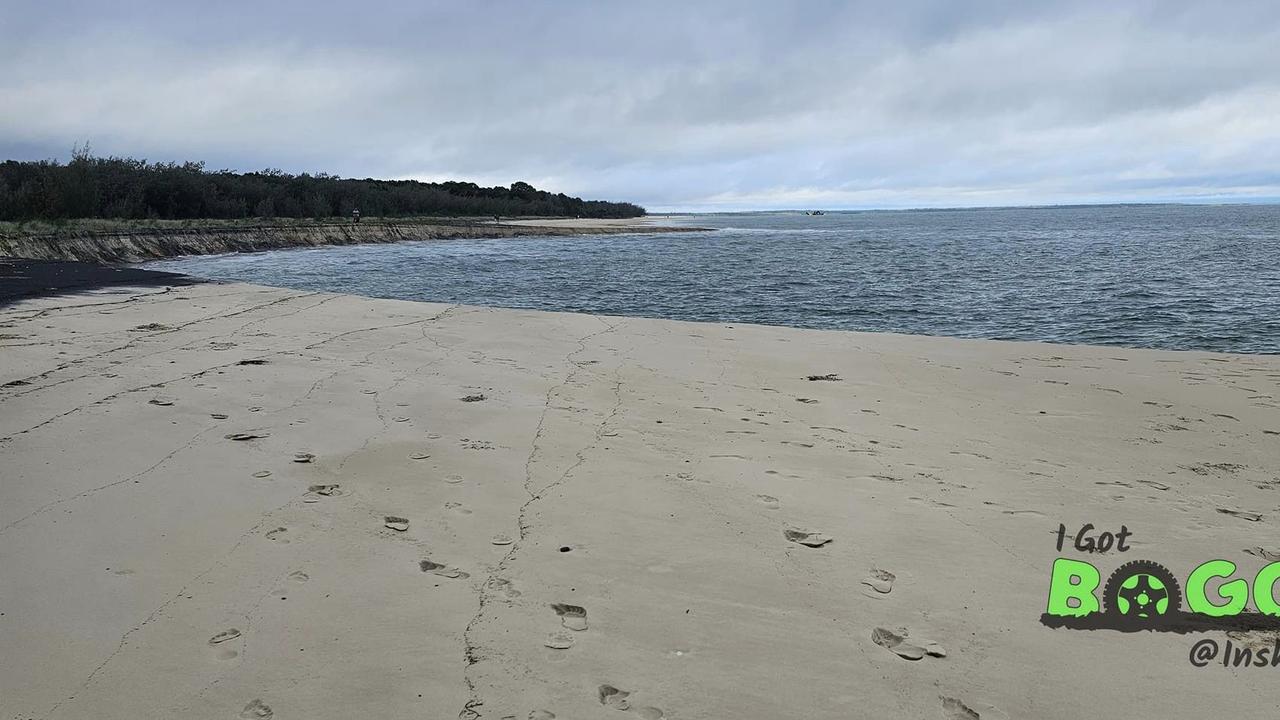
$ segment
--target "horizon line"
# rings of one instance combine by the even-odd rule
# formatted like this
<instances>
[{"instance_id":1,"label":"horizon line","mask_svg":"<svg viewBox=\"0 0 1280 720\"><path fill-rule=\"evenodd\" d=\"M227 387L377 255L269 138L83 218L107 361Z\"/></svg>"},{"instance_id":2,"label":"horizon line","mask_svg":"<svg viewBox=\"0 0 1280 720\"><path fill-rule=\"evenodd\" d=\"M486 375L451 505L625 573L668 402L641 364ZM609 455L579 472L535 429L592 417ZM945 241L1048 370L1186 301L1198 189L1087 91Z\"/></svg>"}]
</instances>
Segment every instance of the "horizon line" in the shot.
<instances>
[{"instance_id":1,"label":"horizon line","mask_svg":"<svg viewBox=\"0 0 1280 720\"><path fill-rule=\"evenodd\" d=\"M646 215L716 215L784 213L805 213L817 210L825 213L912 212L936 212L959 211L1061 209L1085 208L1129 207L1207 206L1211 207L1262 206L1280 205L1280 197L1269 197L1256 200L1208 201L1150 201L1079 203L1046 203L1018 205L961 206L870 207L860 208L772 208L725 210L646 210Z\"/></svg>"}]
</instances>

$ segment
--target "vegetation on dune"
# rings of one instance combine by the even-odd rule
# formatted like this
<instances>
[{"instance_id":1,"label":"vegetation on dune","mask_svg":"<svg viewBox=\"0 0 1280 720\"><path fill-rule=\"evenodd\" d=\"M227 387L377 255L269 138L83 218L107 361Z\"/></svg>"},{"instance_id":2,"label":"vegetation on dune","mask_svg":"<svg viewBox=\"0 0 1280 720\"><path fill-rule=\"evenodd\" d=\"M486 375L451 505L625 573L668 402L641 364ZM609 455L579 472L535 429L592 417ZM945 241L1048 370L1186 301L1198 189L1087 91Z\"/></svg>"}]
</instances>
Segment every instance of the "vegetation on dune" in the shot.
<instances>
[{"instance_id":1,"label":"vegetation on dune","mask_svg":"<svg viewBox=\"0 0 1280 720\"><path fill-rule=\"evenodd\" d=\"M207 171L202 162L156 163L129 158L93 156L87 148L76 148L70 162L64 164L54 160L27 162L9 160L0 164L0 221L61 220L83 218L147 219L151 220L267 218L314 218L349 217L357 208L363 216L506 216L622 218L645 215L644 209L634 204L588 200L541 191L522 181L507 187L487 188L464 182L425 183L411 180L346 179L322 173L293 175L272 169L256 172Z\"/></svg>"},{"instance_id":2,"label":"vegetation on dune","mask_svg":"<svg viewBox=\"0 0 1280 720\"><path fill-rule=\"evenodd\" d=\"M0 220L0 238L118 234L180 235L190 232L208 232L299 229L303 230L337 226L346 227L352 224L351 217L296 218L282 217L267 218L248 217L244 218L133 219L123 218L61 218L7 221ZM432 228L463 227L470 228L494 225L493 216L400 216L389 218L362 215L361 227L372 228L377 226L388 225L407 229L423 226ZM510 220L527 219L523 216L502 216L503 226Z\"/></svg>"}]
</instances>

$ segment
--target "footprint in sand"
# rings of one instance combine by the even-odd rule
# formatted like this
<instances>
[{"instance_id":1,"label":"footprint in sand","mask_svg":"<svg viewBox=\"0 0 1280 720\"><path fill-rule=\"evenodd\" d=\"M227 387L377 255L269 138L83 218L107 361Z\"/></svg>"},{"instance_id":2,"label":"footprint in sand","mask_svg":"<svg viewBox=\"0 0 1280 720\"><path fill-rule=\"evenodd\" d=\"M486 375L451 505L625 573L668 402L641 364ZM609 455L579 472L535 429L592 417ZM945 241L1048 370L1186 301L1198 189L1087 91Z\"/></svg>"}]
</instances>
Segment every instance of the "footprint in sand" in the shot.
<instances>
[{"instance_id":1,"label":"footprint in sand","mask_svg":"<svg viewBox=\"0 0 1280 720\"><path fill-rule=\"evenodd\" d=\"M384 526L390 529L400 532L404 532L408 530L409 526L409 519L395 516L384 516Z\"/></svg>"},{"instance_id":2,"label":"footprint in sand","mask_svg":"<svg viewBox=\"0 0 1280 720\"><path fill-rule=\"evenodd\" d=\"M450 484L458 484L463 482L464 478L460 475L454 474L444 476L443 481Z\"/></svg>"},{"instance_id":3,"label":"footprint in sand","mask_svg":"<svg viewBox=\"0 0 1280 720\"><path fill-rule=\"evenodd\" d=\"M504 534L500 534L494 536L491 540L492 545L502 546L511 545L514 541L511 536Z\"/></svg>"},{"instance_id":4,"label":"footprint in sand","mask_svg":"<svg viewBox=\"0 0 1280 720\"><path fill-rule=\"evenodd\" d=\"M270 540L283 544L288 544L290 541L286 538L287 528L283 527L278 527L266 533L265 537Z\"/></svg>"},{"instance_id":5,"label":"footprint in sand","mask_svg":"<svg viewBox=\"0 0 1280 720\"><path fill-rule=\"evenodd\" d=\"M896 575L888 571L882 570L874 567L870 575L860 582L880 594L889 594L892 590L893 583L896 579Z\"/></svg>"},{"instance_id":6,"label":"footprint in sand","mask_svg":"<svg viewBox=\"0 0 1280 720\"><path fill-rule=\"evenodd\" d=\"M1280 641L1280 631L1274 630L1258 630L1254 631L1227 631L1226 636L1241 646L1253 650L1256 654L1258 650L1275 647L1276 641Z\"/></svg>"},{"instance_id":7,"label":"footprint in sand","mask_svg":"<svg viewBox=\"0 0 1280 720\"><path fill-rule=\"evenodd\" d=\"M561 619L562 625L570 630L579 631L583 631L587 629L587 614L585 608L575 605L555 603L550 606Z\"/></svg>"},{"instance_id":8,"label":"footprint in sand","mask_svg":"<svg viewBox=\"0 0 1280 720\"><path fill-rule=\"evenodd\" d=\"M1244 552L1253 556L1261 558L1270 562L1280 561L1280 552L1273 552L1260 547L1257 547L1249 549L1245 549Z\"/></svg>"},{"instance_id":9,"label":"footprint in sand","mask_svg":"<svg viewBox=\"0 0 1280 720\"><path fill-rule=\"evenodd\" d=\"M815 404L819 402L819 401L815 399L805 398L796 398L796 401L801 403L808 404Z\"/></svg>"},{"instance_id":10,"label":"footprint in sand","mask_svg":"<svg viewBox=\"0 0 1280 720\"><path fill-rule=\"evenodd\" d=\"M219 413L211 413L210 417L214 419L228 419L229 416L227 414Z\"/></svg>"},{"instance_id":11,"label":"footprint in sand","mask_svg":"<svg viewBox=\"0 0 1280 720\"><path fill-rule=\"evenodd\" d=\"M1260 514L1255 512L1233 509L1221 508L1216 508L1216 512L1237 517L1252 522L1258 522L1264 517Z\"/></svg>"},{"instance_id":12,"label":"footprint in sand","mask_svg":"<svg viewBox=\"0 0 1280 720\"><path fill-rule=\"evenodd\" d=\"M273 712L270 706L266 705L261 699L255 699L246 705L240 714L240 718L247 720L266 720L273 717Z\"/></svg>"},{"instance_id":13,"label":"footprint in sand","mask_svg":"<svg viewBox=\"0 0 1280 720\"><path fill-rule=\"evenodd\" d=\"M776 509L780 508L780 502L778 498L768 495L763 494L755 496L767 509Z\"/></svg>"},{"instance_id":14,"label":"footprint in sand","mask_svg":"<svg viewBox=\"0 0 1280 720\"><path fill-rule=\"evenodd\" d=\"M149 400L149 404L160 406L170 406L174 405L174 400L170 398L164 397L157 397Z\"/></svg>"},{"instance_id":15,"label":"footprint in sand","mask_svg":"<svg viewBox=\"0 0 1280 720\"><path fill-rule=\"evenodd\" d=\"M940 696L942 704L942 712L945 720L980 720L979 713L971 709L961 701L955 698Z\"/></svg>"},{"instance_id":16,"label":"footprint in sand","mask_svg":"<svg viewBox=\"0 0 1280 720\"><path fill-rule=\"evenodd\" d=\"M922 659L925 654L924 648L905 642L906 633L899 634L887 629L878 627L873 630L871 637L873 643L887 649L905 659L914 661Z\"/></svg>"},{"instance_id":17,"label":"footprint in sand","mask_svg":"<svg viewBox=\"0 0 1280 720\"><path fill-rule=\"evenodd\" d=\"M628 698L631 693L628 691L621 690L611 685L605 684L598 687L598 699L601 704L611 708L624 711L629 709L630 705Z\"/></svg>"},{"instance_id":18,"label":"footprint in sand","mask_svg":"<svg viewBox=\"0 0 1280 720\"><path fill-rule=\"evenodd\" d=\"M214 645L238 638L241 636L241 632L237 629L231 628L220 632L211 637L208 642L210 645Z\"/></svg>"},{"instance_id":19,"label":"footprint in sand","mask_svg":"<svg viewBox=\"0 0 1280 720\"><path fill-rule=\"evenodd\" d=\"M425 559L419 562L419 566L422 571L451 579L465 579L471 577L468 573L457 568L451 567Z\"/></svg>"},{"instance_id":20,"label":"footprint in sand","mask_svg":"<svg viewBox=\"0 0 1280 720\"><path fill-rule=\"evenodd\" d=\"M1178 465L1181 468L1189 470L1199 475L1206 476L1214 474L1236 474L1245 468L1245 466L1232 463L1198 463L1193 465Z\"/></svg>"},{"instance_id":21,"label":"footprint in sand","mask_svg":"<svg viewBox=\"0 0 1280 720\"><path fill-rule=\"evenodd\" d=\"M308 574L302 571L295 571L289 574L289 579L297 583L305 583L310 579Z\"/></svg>"},{"instance_id":22,"label":"footprint in sand","mask_svg":"<svg viewBox=\"0 0 1280 720\"><path fill-rule=\"evenodd\" d=\"M466 515L472 514L472 511L463 506L460 502L452 502L446 502L444 506L446 509L459 514Z\"/></svg>"},{"instance_id":23,"label":"footprint in sand","mask_svg":"<svg viewBox=\"0 0 1280 720\"><path fill-rule=\"evenodd\" d=\"M338 484L325 484L321 485L313 485L309 486L308 491L303 497L303 501L309 503L319 502L321 497L337 497L343 494Z\"/></svg>"},{"instance_id":24,"label":"footprint in sand","mask_svg":"<svg viewBox=\"0 0 1280 720\"><path fill-rule=\"evenodd\" d=\"M935 657L946 657L946 650L940 645L931 641L922 647L905 641L908 633L904 628L897 632L884 628L877 627L873 630L871 638L874 643L889 650L902 658L913 661L921 660L926 654Z\"/></svg>"},{"instance_id":25,"label":"footprint in sand","mask_svg":"<svg viewBox=\"0 0 1280 720\"><path fill-rule=\"evenodd\" d=\"M262 432L252 431L250 432L231 433L224 436L225 439L236 441L246 441L268 437L270 433Z\"/></svg>"},{"instance_id":26,"label":"footprint in sand","mask_svg":"<svg viewBox=\"0 0 1280 720\"><path fill-rule=\"evenodd\" d=\"M271 471L266 470L262 470L253 473L252 477L261 479L269 477L272 475Z\"/></svg>"},{"instance_id":27,"label":"footprint in sand","mask_svg":"<svg viewBox=\"0 0 1280 720\"><path fill-rule=\"evenodd\" d=\"M393 418L393 422L402 423L407 422L411 419L403 416L400 416Z\"/></svg>"},{"instance_id":28,"label":"footprint in sand","mask_svg":"<svg viewBox=\"0 0 1280 720\"><path fill-rule=\"evenodd\" d=\"M490 592L501 597L505 600L510 601L522 595L520 591L516 589L513 583L509 580L492 576L486 585Z\"/></svg>"},{"instance_id":29,"label":"footprint in sand","mask_svg":"<svg viewBox=\"0 0 1280 720\"><path fill-rule=\"evenodd\" d=\"M784 528L784 536L787 540L810 547L815 548L821 547L831 542L833 539L821 532L810 531L794 528Z\"/></svg>"},{"instance_id":30,"label":"footprint in sand","mask_svg":"<svg viewBox=\"0 0 1280 720\"><path fill-rule=\"evenodd\" d=\"M1028 515L1044 517L1044 514L1038 511L1029 509L1012 509L1010 510L1003 510L1002 513L1009 515Z\"/></svg>"},{"instance_id":31,"label":"footprint in sand","mask_svg":"<svg viewBox=\"0 0 1280 720\"><path fill-rule=\"evenodd\" d=\"M610 708L622 711L630 711L630 713L646 720L662 720L665 716L664 712L658 708L650 706L643 706L631 707L629 698L632 692L621 690L611 685L604 684L598 687L598 698L601 704Z\"/></svg>"},{"instance_id":32,"label":"footprint in sand","mask_svg":"<svg viewBox=\"0 0 1280 720\"><path fill-rule=\"evenodd\" d=\"M849 434L846 430L838 427L830 426L810 426L810 430L825 430L837 432L843 434Z\"/></svg>"},{"instance_id":33,"label":"footprint in sand","mask_svg":"<svg viewBox=\"0 0 1280 720\"><path fill-rule=\"evenodd\" d=\"M293 462L304 464L311 463L316 457L313 453L305 452L297 452L293 458Z\"/></svg>"},{"instance_id":34,"label":"footprint in sand","mask_svg":"<svg viewBox=\"0 0 1280 720\"><path fill-rule=\"evenodd\" d=\"M414 452L409 455L409 458L413 460L422 460L427 459L431 456L427 453L423 452Z\"/></svg>"},{"instance_id":35,"label":"footprint in sand","mask_svg":"<svg viewBox=\"0 0 1280 720\"><path fill-rule=\"evenodd\" d=\"M566 650L571 648L575 643L575 639L571 633L561 631L549 635L544 641L544 646L552 649L561 650Z\"/></svg>"},{"instance_id":36,"label":"footprint in sand","mask_svg":"<svg viewBox=\"0 0 1280 720\"><path fill-rule=\"evenodd\" d=\"M528 720L555 720L557 716L553 713L545 710L534 710L529 713Z\"/></svg>"}]
</instances>

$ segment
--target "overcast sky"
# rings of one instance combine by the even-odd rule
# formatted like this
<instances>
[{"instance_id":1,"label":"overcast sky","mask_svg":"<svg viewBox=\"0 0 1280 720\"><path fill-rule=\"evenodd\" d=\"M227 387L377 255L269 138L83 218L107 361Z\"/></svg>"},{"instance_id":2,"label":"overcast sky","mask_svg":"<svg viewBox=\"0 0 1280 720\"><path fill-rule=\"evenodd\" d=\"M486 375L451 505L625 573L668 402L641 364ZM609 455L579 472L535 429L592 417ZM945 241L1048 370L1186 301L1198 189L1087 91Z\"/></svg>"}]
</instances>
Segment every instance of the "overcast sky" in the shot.
<instances>
[{"instance_id":1,"label":"overcast sky","mask_svg":"<svg viewBox=\"0 0 1280 720\"><path fill-rule=\"evenodd\" d=\"M637 201L652 210L956 206L1126 201L1280 199L1280 2L982 2L887 0L876 2L630 2L303 1L295 2L78 2L0 0L0 158L67 158L74 143L91 142L94 152L167 160L203 159L212 168L323 171L353 177L460 179L491 185L523 181L576 196Z\"/></svg>"}]
</instances>

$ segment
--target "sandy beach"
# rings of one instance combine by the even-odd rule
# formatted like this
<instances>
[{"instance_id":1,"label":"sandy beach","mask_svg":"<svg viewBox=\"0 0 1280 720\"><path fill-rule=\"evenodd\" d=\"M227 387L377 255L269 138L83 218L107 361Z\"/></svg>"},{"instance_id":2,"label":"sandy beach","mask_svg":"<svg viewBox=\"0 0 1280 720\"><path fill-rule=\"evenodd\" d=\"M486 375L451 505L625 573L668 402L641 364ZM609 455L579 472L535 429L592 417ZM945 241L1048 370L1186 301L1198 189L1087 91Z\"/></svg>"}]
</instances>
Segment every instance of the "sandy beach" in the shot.
<instances>
[{"instance_id":1,"label":"sandy beach","mask_svg":"<svg viewBox=\"0 0 1280 720\"><path fill-rule=\"evenodd\" d=\"M1187 654L1199 635L1052 629L1040 624L1054 558L1085 556L1055 547L1058 527L1132 531L1130 552L1089 556L1105 574L1134 557L1161 561L1180 577L1211 557L1233 560L1246 578L1280 555L1280 358L705 324L416 303L228 284L112 288L14 300L0 311L0 718L627 718L949 718L1212 717L1277 711L1276 668L1192 667ZM1234 634L1239 645L1271 646L1274 631Z\"/></svg>"}]
</instances>

